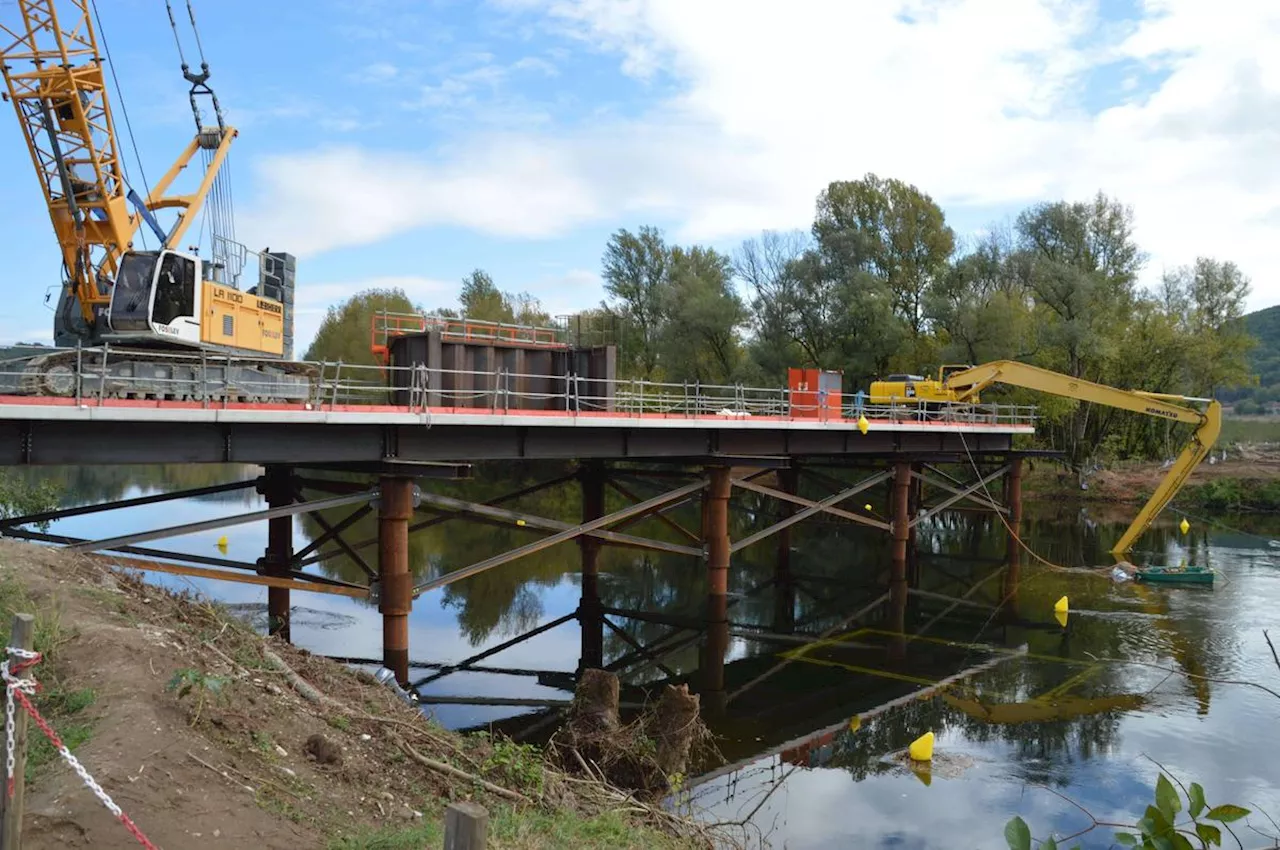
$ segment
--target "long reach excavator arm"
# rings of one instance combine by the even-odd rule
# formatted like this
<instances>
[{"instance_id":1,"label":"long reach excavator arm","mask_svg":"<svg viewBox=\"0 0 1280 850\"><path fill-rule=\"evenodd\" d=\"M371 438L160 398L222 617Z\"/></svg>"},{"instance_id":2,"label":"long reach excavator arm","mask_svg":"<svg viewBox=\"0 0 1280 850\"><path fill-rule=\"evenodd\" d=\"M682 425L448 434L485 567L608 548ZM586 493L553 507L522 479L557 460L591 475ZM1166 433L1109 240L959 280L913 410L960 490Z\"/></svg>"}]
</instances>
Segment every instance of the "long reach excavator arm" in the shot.
<instances>
[{"instance_id":1,"label":"long reach excavator arm","mask_svg":"<svg viewBox=\"0 0 1280 850\"><path fill-rule=\"evenodd\" d=\"M1184 396L1125 390L1105 386L1014 361L1005 360L992 362L948 375L946 387L956 392L960 400L973 396L991 384L1001 383L1035 390L1059 396L1145 414L1170 421L1191 424L1195 429L1190 440L1146 504L1111 550L1118 561L1124 561L1136 541L1179 491L1195 468L1207 456L1221 429L1221 404L1215 400L1192 399ZM1179 402L1208 401L1203 411Z\"/></svg>"}]
</instances>

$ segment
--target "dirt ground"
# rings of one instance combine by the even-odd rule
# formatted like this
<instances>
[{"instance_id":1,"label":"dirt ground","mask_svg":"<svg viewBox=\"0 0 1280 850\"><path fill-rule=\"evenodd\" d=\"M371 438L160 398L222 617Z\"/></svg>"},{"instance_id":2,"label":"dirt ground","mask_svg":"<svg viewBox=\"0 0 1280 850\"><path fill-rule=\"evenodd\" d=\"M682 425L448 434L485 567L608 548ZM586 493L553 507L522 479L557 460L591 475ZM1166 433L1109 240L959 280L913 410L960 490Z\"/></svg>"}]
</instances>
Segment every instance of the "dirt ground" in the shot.
<instances>
[{"instance_id":1,"label":"dirt ground","mask_svg":"<svg viewBox=\"0 0 1280 850\"><path fill-rule=\"evenodd\" d=\"M474 799L486 805L511 806L471 781L446 776L408 757L405 747L520 793L539 794L528 809L544 812L577 806L582 801L553 788L541 766L518 765L519 758L492 759L484 744L443 731L368 677L275 640L265 641L214 606L172 596L100 561L0 539L0 582L8 611L23 606L38 614L51 657L31 672L46 687L93 696L82 716L51 719L59 730L83 722L89 731L74 752L92 775L155 844L163 848L288 848L438 845L365 843L350 836L440 821L449 800ZM88 847L110 850L138 847L135 840L68 768L56 759L38 768L27 790L24 849ZM333 702L309 702L263 656L267 647ZM559 846L551 840L516 843L520 846Z\"/></svg>"},{"instance_id":2,"label":"dirt ground","mask_svg":"<svg viewBox=\"0 0 1280 850\"><path fill-rule=\"evenodd\" d=\"M1114 502L1143 502L1169 471L1161 463L1145 463L1127 463L1096 472L1088 478L1088 491L1079 491L1078 477L1055 464L1041 463L1026 484L1027 495L1060 492L1076 494L1090 500ZM1267 446L1240 446L1232 450L1225 460L1215 458L1215 462L1202 462L1193 473L1185 486L1191 487L1225 479L1264 483L1280 480L1280 448Z\"/></svg>"}]
</instances>

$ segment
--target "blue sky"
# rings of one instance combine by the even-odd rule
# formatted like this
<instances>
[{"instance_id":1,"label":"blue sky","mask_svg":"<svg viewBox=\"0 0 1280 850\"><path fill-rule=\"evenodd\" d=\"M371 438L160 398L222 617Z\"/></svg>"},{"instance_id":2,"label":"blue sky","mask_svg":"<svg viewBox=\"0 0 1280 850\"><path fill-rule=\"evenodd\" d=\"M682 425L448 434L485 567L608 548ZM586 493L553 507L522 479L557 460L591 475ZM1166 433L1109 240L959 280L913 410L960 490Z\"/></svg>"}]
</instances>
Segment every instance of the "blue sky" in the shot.
<instances>
[{"instance_id":1,"label":"blue sky","mask_svg":"<svg viewBox=\"0 0 1280 850\"><path fill-rule=\"evenodd\" d=\"M231 170L241 241L299 254L299 339L305 344L328 305L369 286L400 285L425 307L454 303L459 279L476 266L488 270L503 289L531 292L557 314L597 303L600 252L612 230L655 223L674 239L730 248L763 229L806 228L816 194L828 182L873 172L914 182L937 199L959 233L971 235L1038 200L1087 197L1100 188L1134 206L1141 244L1151 255L1146 279L1203 254L1237 261L1254 280L1253 309L1280 302L1272 272L1278 257L1280 63L1265 46L1280 36L1280 19L1266 2L1159 0L994 3L989 0L808 1L791 4L719 0L317 0L313 2L197 0L196 11L214 83L231 122L240 129ZM99 0L104 31L147 177L161 174L194 129L161 0ZM57 251L14 115L0 112L0 249L5 255L0 341L48 339L51 314L41 301L58 273ZM15 21L15 3L0 1L0 24ZM121 98L113 91L117 124L124 130ZM133 182L143 180L125 140Z\"/></svg>"}]
</instances>

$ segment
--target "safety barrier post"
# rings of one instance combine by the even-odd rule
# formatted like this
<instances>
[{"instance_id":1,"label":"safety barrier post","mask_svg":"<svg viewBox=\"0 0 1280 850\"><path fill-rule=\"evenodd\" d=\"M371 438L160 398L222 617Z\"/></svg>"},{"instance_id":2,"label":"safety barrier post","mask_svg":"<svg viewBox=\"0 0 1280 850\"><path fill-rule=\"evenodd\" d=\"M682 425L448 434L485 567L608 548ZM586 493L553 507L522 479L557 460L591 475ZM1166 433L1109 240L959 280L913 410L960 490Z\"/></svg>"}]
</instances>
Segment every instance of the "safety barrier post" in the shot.
<instances>
[{"instance_id":1,"label":"safety barrier post","mask_svg":"<svg viewBox=\"0 0 1280 850\"><path fill-rule=\"evenodd\" d=\"M16 710L13 698L6 685L7 694L6 705L8 716L12 718L12 742L7 741L6 766L6 781L3 792L0 796L0 850L16 850L20 847L22 822L24 811L24 793L28 730L28 718L25 712ZM19 613L14 615L8 647L28 651L34 649L34 615Z\"/></svg>"}]
</instances>

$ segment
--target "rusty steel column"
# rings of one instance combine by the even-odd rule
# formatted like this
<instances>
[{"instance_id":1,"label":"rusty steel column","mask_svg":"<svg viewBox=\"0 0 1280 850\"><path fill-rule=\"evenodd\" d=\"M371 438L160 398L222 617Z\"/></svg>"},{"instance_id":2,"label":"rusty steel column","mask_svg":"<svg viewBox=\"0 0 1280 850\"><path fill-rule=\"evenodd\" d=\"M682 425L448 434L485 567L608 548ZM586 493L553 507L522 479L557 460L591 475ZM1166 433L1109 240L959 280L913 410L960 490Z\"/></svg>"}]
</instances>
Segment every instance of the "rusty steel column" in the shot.
<instances>
[{"instance_id":1,"label":"rusty steel column","mask_svg":"<svg viewBox=\"0 0 1280 850\"><path fill-rule=\"evenodd\" d=\"M792 525L778 532L774 582L774 628L778 633L787 634L794 631L795 587L791 569L792 535ZM793 467L779 470L777 474L779 489L791 495L797 495L799 470ZM780 519L784 519L794 514L796 509L793 503L780 500Z\"/></svg>"},{"instance_id":2,"label":"rusty steel column","mask_svg":"<svg viewBox=\"0 0 1280 850\"><path fill-rule=\"evenodd\" d=\"M727 695L725 683L725 663L730 641L729 626L727 611L727 595L713 595L708 597L706 640L703 644L699 668L699 697L702 711L709 717L723 716L727 703Z\"/></svg>"},{"instance_id":3,"label":"rusty steel column","mask_svg":"<svg viewBox=\"0 0 1280 850\"><path fill-rule=\"evenodd\" d=\"M408 683L409 639L409 618L412 602L412 580L409 561L408 526L414 511L414 483L412 478L386 476L380 479L380 494L378 502L378 562L379 610L383 618L383 664L394 673L401 684Z\"/></svg>"},{"instance_id":4,"label":"rusty steel column","mask_svg":"<svg viewBox=\"0 0 1280 850\"><path fill-rule=\"evenodd\" d=\"M913 541L912 530L909 526L911 517L911 464L903 462L895 463L891 503L892 533L890 591L890 620L889 629L898 636L889 643L889 659L898 663L905 658L905 642L906 612L908 600L908 572L909 550Z\"/></svg>"},{"instance_id":5,"label":"rusty steel column","mask_svg":"<svg viewBox=\"0 0 1280 850\"><path fill-rule=\"evenodd\" d=\"M268 539L264 558L260 561L261 571L267 575L288 576L293 550L293 515L268 519ZM294 492L291 467L272 465L267 467L258 489L265 498L269 507L284 507L294 502ZM285 588L268 587L268 634L278 636L287 642L291 640L290 623L290 590Z\"/></svg>"},{"instance_id":6,"label":"rusty steel column","mask_svg":"<svg viewBox=\"0 0 1280 850\"><path fill-rule=\"evenodd\" d=\"M731 493L730 469L726 467L708 467L709 486L706 490L702 535L707 554L708 595L713 596L723 596L727 593L730 546L728 522L728 504Z\"/></svg>"},{"instance_id":7,"label":"rusty steel column","mask_svg":"<svg viewBox=\"0 0 1280 850\"><path fill-rule=\"evenodd\" d=\"M891 502L892 549L891 554L892 567L891 582L906 582L906 573L909 545L912 535L910 527L910 505L911 465L904 462L895 463L895 476L893 482L893 494Z\"/></svg>"},{"instance_id":8,"label":"rusty steel column","mask_svg":"<svg viewBox=\"0 0 1280 850\"><path fill-rule=\"evenodd\" d=\"M907 558L908 562L907 578L909 587L919 588L921 579L917 540L917 531L916 526L912 526L909 533ZM922 506L923 492L923 481L913 476L921 472L921 464L913 464L911 468L913 475L911 482L908 510L910 520L914 520L918 517Z\"/></svg>"},{"instance_id":9,"label":"rusty steel column","mask_svg":"<svg viewBox=\"0 0 1280 850\"><path fill-rule=\"evenodd\" d=\"M731 545L728 522L728 506L732 487L729 467L707 467L709 486L704 492L704 505L702 534L707 554L707 634L700 661L701 700L703 709L713 715L722 711L725 703L724 664L729 642L727 606L728 578Z\"/></svg>"},{"instance_id":10,"label":"rusty steel column","mask_svg":"<svg viewBox=\"0 0 1280 850\"><path fill-rule=\"evenodd\" d=\"M581 592L578 616L581 633L581 655L579 663L580 670L603 667L604 624L598 587L600 539L589 535L577 538L581 553ZM582 499L582 522L586 523L604 516L606 473L602 464L590 461L579 470Z\"/></svg>"},{"instance_id":11,"label":"rusty steel column","mask_svg":"<svg viewBox=\"0 0 1280 850\"><path fill-rule=\"evenodd\" d=\"M1009 510L1008 520L1009 532L1007 536L1006 563L1007 568L1004 579L1002 597L1006 604L1006 611L1011 614L1015 612L1022 557L1022 547L1019 541L1022 518L1022 458L1011 458L1005 481L1006 505Z\"/></svg>"}]
</instances>

